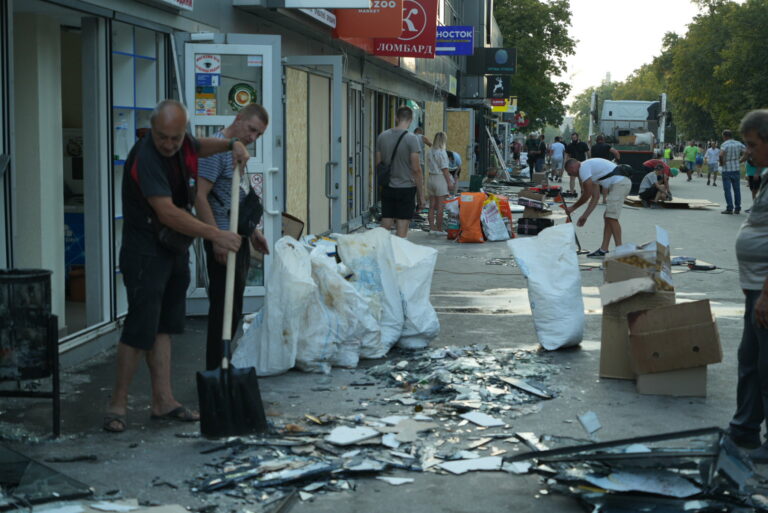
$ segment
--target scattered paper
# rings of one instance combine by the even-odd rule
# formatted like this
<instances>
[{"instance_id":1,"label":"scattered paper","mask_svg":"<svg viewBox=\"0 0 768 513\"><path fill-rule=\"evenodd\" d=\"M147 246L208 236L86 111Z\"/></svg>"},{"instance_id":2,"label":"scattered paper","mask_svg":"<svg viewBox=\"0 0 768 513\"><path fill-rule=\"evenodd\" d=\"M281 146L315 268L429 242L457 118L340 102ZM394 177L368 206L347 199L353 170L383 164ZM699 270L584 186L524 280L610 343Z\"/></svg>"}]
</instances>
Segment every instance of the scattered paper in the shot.
<instances>
[{"instance_id":1,"label":"scattered paper","mask_svg":"<svg viewBox=\"0 0 768 513\"><path fill-rule=\"evenodd\" d=\"M379 476L375 478L382 481L383 481L391 485L396 486L415 482L414 478L401 478L391 477Z\"/></svg>"},{"instance_id":2,"label":"scattered paper","mask_svg":"<svg viewBox=\"0 0 768 513\"><path fill-rule=\"evenodd\" d=\"M506 424L504 422L491 416L481 412L474 411L460 415L460 417L482 427L492 427L503 426Z\"/></svg>"},{"instance_id":3,"label":"scattered paper","mask_svg":"<svg viewBox=\"0 0 768 513\"><path fill-rule=\"evenodd\" d=\"M524 461L514 462L504 464L502 468L504 471L515 474L524 474L528 473L532 465L530 462Z\"/></svg>"},{"instance_id":4,"label":"scattered paper","mask_svg":"<svg viewBox=\"0 0 768 513\"><path fill-rule=\"evenodd\" d=\"M112 502L101 501L101 502L90 504L90 508L95 509L100 511L111 512L123 512L134 511L140 508L137 506L127 504L123 504Z\"/></svg>"},{"instance_id":5,"label":"scattered paper","mask_svg":"<svg viewBox=\"0 0 768 513\"><path fill-rule=\"evenodd\" d=\"M460 475L470 471L489 471L500 470L502 463L502 458L497 456L487 457L474 459L443 462L438 465L441 468L456 475Z\"/></svg>"},{"instance_id":6,"label":"scattered paper","mask_svg":"<svg viewBox=\"0 0 768 513\"><path fill-rule=\"evenodd\" d=\"M602 426L598 418L596 413L592 411L589 411L577 417L582 426L589 435L591 435L602 428Z\"/></svg>"},{"instance_id":7,"label":"scattered paper","mask_svg":"<svg viewBox=\"0 0 768 513\"><path fill-rule=\"evenodd\" d=\"M389 433L382 436L382 444L387 447L392 449L396 449L400 446L400 442L396 438L396 434L392 433Z\"/></svg>"},{"instance_id":8,"label":"scattered paper","mask_svg":"<svg viewBox=\"0 0 768 513\"><path fill-rule=\"evenodd\" d=\"M325 438L326 441L333 444L342 446L354 444L378 436L380 433L374 429L362 426L352 428L344 426L341 426L333 429Z\"/></svg>"}]
</instances>

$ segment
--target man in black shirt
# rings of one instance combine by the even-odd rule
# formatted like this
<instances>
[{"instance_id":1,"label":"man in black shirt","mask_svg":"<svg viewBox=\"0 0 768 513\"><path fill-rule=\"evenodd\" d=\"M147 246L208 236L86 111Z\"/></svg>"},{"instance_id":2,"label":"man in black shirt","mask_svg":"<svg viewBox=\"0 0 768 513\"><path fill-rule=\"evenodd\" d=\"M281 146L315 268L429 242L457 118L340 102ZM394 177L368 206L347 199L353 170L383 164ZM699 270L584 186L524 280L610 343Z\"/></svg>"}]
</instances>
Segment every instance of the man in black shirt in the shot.
<instances>
[{"instance_id":1,"label":"man in black shirt","mask_svg":"<svg viewBox=\"0 0 768 513\"><path fill-rule=\"evenodd\" d=\"M575 132L571 134L571 142L566 147L566 153L565 160L566 162L571 158L575 159L582 162L589 158L589 146L584 142L579 140L579 134ZM570 184L569 193L575 193L575 186L576 178L572 175L570 178Z\"/></svg>"},{"instance_id":2,"label":"man in black shirt","mask_svg":"<svg viewBox=\"0 0 768 513\"><path fill-rule=\"evenodd\" d=\"M195 421L200 418L198 413L181 405L174 397L171 386L171 334L181 334L184 328L186 292L190 277L188 247L194 237L203 237L230 251L237 252L242 238L236 233L222 230L198 220L190 212L195 200L198 158L232 150L234 160L244 163L249 156L245 146L236 140L209 138L196 139L186 133L188 117L184 105L172 100L164 100L157 105L151 115L151 129L131 150L125 164L122 190L124 223L119 261L128 297L128 310L117 352L116 380L102 426L108 432L123 432L126 428L128 388L141 360L146 358L152 383L151 418L181 421Z\"/></svg>"}]
</instances>

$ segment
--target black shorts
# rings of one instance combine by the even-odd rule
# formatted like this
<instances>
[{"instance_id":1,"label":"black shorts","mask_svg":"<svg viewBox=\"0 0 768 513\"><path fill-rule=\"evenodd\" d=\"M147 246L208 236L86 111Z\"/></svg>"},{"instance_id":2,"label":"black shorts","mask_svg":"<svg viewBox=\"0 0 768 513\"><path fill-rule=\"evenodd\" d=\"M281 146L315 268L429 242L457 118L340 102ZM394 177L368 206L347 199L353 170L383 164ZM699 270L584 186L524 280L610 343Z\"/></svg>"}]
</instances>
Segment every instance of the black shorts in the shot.
<instances>
[{"instance_id":1,"label":"black shorts","mask_svg":"<svg viewBox=\"0 0 768 513\"><path fill-rule=\"evenodd\" d=\"M748 181L748 185L750 190L755 191L759 190L761 182L761 177L759 176L749 176L747 177Z\"/></svg>"},{"instance_id":2,"label":"black shorts","mask_svg":"<svg viewBox=\"0 0 768 513\"><path fill-rule=\"evenodd\" d=\"M156 334L179 334L184 332L186 294L190 279L188 254L151 256L121 249L120 256L120 267L127 293L128 311L122 333L121 342L136 349L150 350L154 347Z\"/></svg>"},{"instance_id":3,"label":"black shorts","mask_svg":"<svg viewBox=\"0 0 768 513\"><path fill-rule=\"evenodd\" d=\"M400 188L383 187L381 196L382 206L382 218L392 219L411 220L415 212L416 193L417 191L416 187Z\"/></svg>"},{"instance_id":4,"label":"black shorts","mask_svg":"<svg viewBox=\"0 0 768 513\"><path fill-rule=\"evenodd\" d=\"M658 193L658 189L655 184L639 194L639 196L642 200L649 201L653 201Z\"/></svg>"}]
</instances>

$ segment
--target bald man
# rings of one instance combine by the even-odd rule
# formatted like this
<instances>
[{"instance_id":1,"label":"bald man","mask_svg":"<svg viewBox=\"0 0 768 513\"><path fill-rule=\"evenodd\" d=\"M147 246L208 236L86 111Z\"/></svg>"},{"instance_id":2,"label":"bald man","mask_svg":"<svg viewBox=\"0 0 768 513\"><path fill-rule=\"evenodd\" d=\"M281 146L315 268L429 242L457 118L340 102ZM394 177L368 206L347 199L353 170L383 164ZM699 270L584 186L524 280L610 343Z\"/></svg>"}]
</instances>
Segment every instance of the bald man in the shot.
<instances>
[{"instance_id":1,"label":"bald man","mask_svg":"<svg viewBox=\"0 0 768 513\"><path fill-rule=\"evenodd\" d=\"M186 291L190 280L188 248L194 237L201 237L228 251L238 252L241 242L240 236L199 220L190 213L196 197L198 158L231 151L233 160L244 164L250 158L244 145L235 139L207 138L195 139L186 132L188 120L187 111L181 103L165 99L157 105L151 114L151 129L131 150L125 163L122 187L123 215L123 231L119 262L127 293L128 310L117 352L116 381L102 426L107 432L123 432L126 428L128 388L141 360L145 359L149 368L152 390L150 413L152 420L199 421L199 413L182 405L175 399L171 385L171 336L184 331Z\"/></svg>"}]
</instances>

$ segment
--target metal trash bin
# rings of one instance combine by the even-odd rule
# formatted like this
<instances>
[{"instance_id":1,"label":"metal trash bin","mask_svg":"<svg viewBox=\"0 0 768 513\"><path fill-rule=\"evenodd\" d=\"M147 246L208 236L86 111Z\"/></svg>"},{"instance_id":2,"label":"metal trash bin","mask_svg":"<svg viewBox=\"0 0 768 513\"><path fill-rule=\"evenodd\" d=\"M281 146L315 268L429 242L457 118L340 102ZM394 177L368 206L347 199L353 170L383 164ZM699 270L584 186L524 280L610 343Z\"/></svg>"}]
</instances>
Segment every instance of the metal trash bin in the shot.
<instances>
[{"instance_id":1,"label":"metal trash bin","mask_svg":"<svg viewBox=\"0 0 768 513\"><path fill-rule=\"evenodd\" d=\"M57 317L51 314L51 271L40 269L12 269L0 271L0 381L17 381L16 390L0 390L0 396L9 397L49 398L53 399L53 411L54 433L58 437L60 423L59 390L58 327ZM51 392L22 390L21 381L52 377L52 388Z\"/></svg>"}]
</instances>

